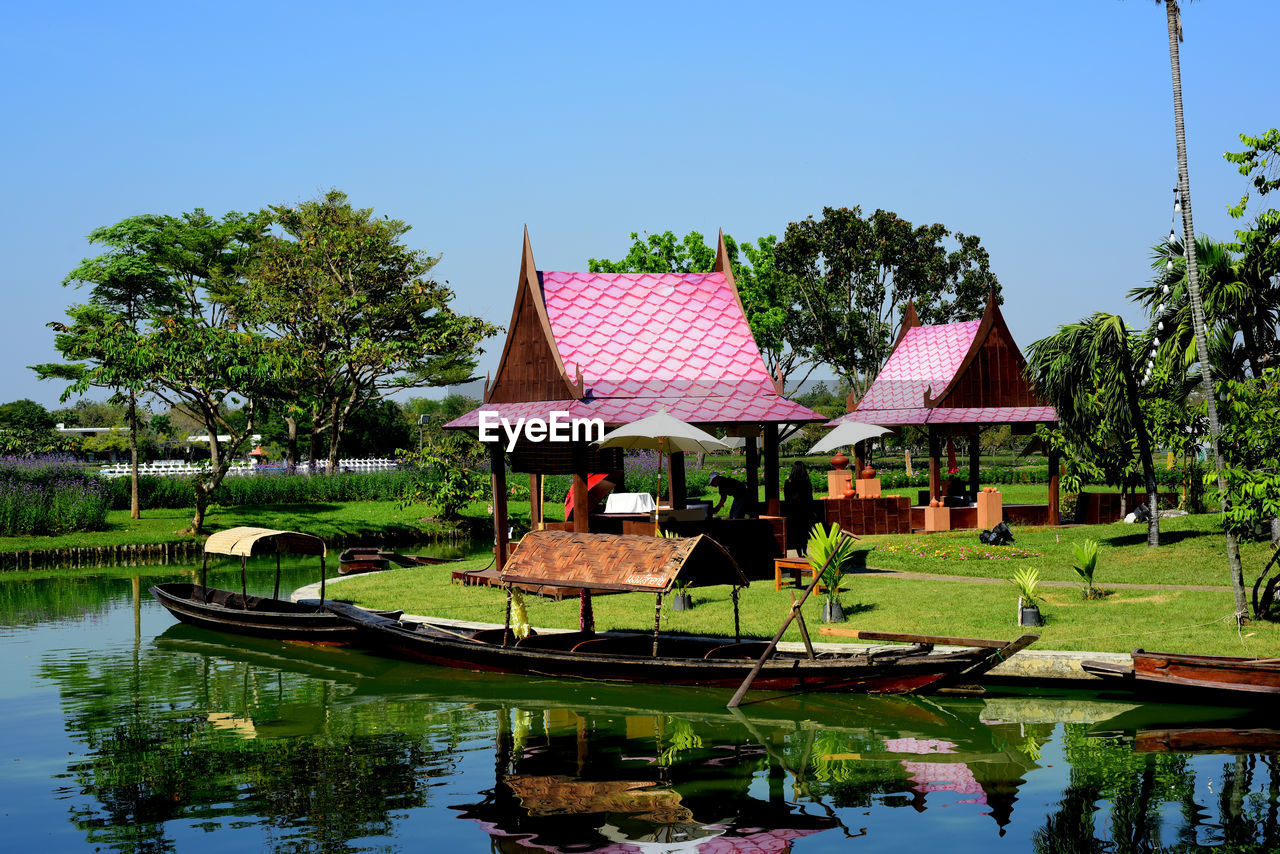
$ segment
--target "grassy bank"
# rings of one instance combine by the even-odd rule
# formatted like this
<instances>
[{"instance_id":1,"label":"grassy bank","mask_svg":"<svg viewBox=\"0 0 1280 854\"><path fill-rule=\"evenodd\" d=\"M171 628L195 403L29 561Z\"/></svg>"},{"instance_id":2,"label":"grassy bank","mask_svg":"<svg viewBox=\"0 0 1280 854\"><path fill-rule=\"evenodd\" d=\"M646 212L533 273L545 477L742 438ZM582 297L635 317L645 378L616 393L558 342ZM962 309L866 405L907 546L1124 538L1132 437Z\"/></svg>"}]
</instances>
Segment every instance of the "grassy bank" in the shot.
<instances>
[{"instance_id":1,"label":"grassy bank","mask_svg":"<svg viewBox=\"0 0 1280 854\"><path fill-rule=\"evenodd\" d=\"M216 508L206 516L206 527L210 532L242 525L302 531L324 537L363 535L429 539L453 528L427 516L423 507L400 508L395 501L355 501L341 503L285 504ZM143 511L143 519L131 520L127 511L109 511L106 530L51 536L0 537L0 551L16 551L180 542L194 539L179 532L188 526L193 513L192 509L156 509Z\"/></svg>"},{"instance_id":2,"label":"grassy bank","mask_svg":"<svg viewBox=\"0 0 1280 854\"><path fill-rule=\"evenodd\" d=\"M1280 656L1280 625L1261 623L1249 625L1241 638L1229 616L1232 610L1229 594L1191 591L1118 591L1104 600L1084 601L1073 588L1046 589L1046 622L1038 648L1126 652L1138 647L1176 651ZM1020 633L1014 619L1016 597L1011 587L946 580L917 580L855 573L846 578L841 599L850 618L848 626L871 630L1011 638ZM352 579L333 587L333 594L369 607L404 608L408 613L502 623L506 596L498 589L452 585L449 571L433 568L386 572ZM733 634L732 609L728 587L695 590L695 609L690 612L663 612L664 629L698 633ZM774 591L772 583L757 581L741 593L743 634L769 638L777 629L791 603L790 590ZM654 598L647 594L621 594L597 597L593 602L598 629L652 630ZM575 598L557 602L528 594L524 599L533 625L574 630L578 626L579 604ZM813 632L820 623L821 600L815 596L804 608ZM792 626L785 639L799 641L798 629Z\"/></svg>"}]
</instances>

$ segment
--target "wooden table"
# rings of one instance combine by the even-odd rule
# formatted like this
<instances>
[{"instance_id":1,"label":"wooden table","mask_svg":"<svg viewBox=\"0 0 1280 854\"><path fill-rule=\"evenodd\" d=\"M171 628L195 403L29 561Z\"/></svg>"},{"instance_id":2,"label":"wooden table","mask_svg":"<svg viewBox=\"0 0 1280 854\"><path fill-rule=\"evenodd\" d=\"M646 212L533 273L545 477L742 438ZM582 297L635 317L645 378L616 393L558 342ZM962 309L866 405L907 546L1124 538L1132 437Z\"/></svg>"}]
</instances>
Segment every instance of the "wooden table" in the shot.
<instances>
[{"instance_id":1,"label":"wooden table","mask_svg":"<svg viewBox=\"0 0 1280 854\"><path fill-rule=\"evenodd\" d=\"M785 570L791 574L793 587L802 587L802 578L807 577L811 580L815 571L806 558L776 558L774 562L775 584L775 590L780 590L782 586L782 574ZM819 590L825 589L823 585L819 585Z\"/></svg>"}]
</instances>

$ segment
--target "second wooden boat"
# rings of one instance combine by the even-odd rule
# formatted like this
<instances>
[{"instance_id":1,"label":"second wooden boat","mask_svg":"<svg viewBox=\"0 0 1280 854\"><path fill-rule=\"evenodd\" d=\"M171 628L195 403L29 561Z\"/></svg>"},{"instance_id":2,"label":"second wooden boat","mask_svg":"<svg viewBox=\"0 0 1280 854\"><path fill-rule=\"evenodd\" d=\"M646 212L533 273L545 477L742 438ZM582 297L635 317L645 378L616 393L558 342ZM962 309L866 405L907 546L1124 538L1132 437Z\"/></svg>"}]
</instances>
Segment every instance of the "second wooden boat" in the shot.
<instances>
[{"instance_id":1,"label":"second wooden boat","mask_svg":"<svg viewBox=\"0 0 1280 854\"><path fill-rule=\"evenodd\" d=\"M1081 662L1083 669L1092 674L1132 682L1135 687L1164 689L1166 693L1181 693L1193 696L1203 692L1249 696L1259 699L1280 697L1280 659L1257 659L1238 657L1153 652L1137 649L1132 652L1133 664L1129 667L1094 661Z\"/></svg>"}]
</instances>

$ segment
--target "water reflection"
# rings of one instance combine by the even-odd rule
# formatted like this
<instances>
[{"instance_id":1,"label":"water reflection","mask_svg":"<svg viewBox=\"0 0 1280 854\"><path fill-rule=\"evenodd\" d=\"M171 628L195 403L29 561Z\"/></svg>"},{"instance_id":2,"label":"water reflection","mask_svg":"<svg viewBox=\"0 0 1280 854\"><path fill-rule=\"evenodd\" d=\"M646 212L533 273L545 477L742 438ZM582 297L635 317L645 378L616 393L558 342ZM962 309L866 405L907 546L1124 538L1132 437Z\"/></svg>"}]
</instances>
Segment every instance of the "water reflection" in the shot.
<instances>
[{"instance_id":1,"label":"water reflection","mask_svg":"<svg viewBox=\"0 0 1280 854\"><path fill-rule=\"evenodd\" d=\"M14 748L19 756L56 762L43 787L0 778L0 790L29 821L60 824L94 846L119 851L178 851L216 829L220 846L298 850L387 850L428 846L464 851L802 851L862 846L868 850L944 840L953 851L1041 851L1276 850L1280 845L1280 731L1265 712L1135 704L1131 699L1060 696L934 699L779 695L731 714L720 697L688 689L642 689L440 670L340 649L231 637L172 623L130 578L46 586L25 603L11 593L9 614L40 615L24 631L45 632L24 704L55 689L46 711L64 732ZM67 632L93 614L96 634Z\"/></svg>"}]
</instances>

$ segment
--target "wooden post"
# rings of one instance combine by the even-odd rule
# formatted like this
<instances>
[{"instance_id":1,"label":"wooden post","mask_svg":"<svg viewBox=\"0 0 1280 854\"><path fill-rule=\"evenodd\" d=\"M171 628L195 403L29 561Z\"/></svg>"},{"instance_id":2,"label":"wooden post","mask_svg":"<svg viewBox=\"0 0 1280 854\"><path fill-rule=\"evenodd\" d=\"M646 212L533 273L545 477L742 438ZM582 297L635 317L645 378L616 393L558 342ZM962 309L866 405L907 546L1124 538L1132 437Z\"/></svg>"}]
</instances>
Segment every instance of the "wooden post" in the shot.
<instances>
[{"instance_id":1,"label":"wooden post","mask_svg":"<svg viewBox=\"0 0 1280 854\"><path fill-rule=\"evenodd\" d=\"M756 436L747 436L745 440L745 469L747 493L748 500L745 508L744 515L749 516L754 516L758 515L756 508L759 498L759 457Z\"/></svg>"},{"instance_id":2,"label":"wooden post","mask_svg":"<svg viewBox=\"0 0 1280 854\"><path fill-rule=\"evenodd\" d=\"M980 445L978 427L975 426L971 428L968 440L969 464L969 475L968 482L969 499L976 502L980 486Z\"/></svg>"},{"instance_id":3,"label":"wooden post","mask_svg":"<svg viewBox=\"0 0 1280 854\"><path fill-rule=\"evenodd\" d=\"M281 563L279 539L275 538L276 555L276 570L275 583L273 593L273 599L279 599L279 592L281 572Z\"/></svg>"},{"instance_id":4,"label":"wooden post","mask_svg":"<svg viewBox=\"0 0 1280 854\"><path fill-rule=\"evenodd\" d=\"M588 477L585 448L579 443L575 443L574 450L573 501L574 506L573 515L573 532L584 533L589 532L589 518Z\"/></svg>"},{"instance_id":5,"label":"wooden post","mask_svg":"<svg viewBox=\"0 0 1280 854\"><path fill-rule=\"evenodd\" d=\"M247 570L247 556L242 556L242 569L241 573L242 587L242 608L247 609L246 568Z\"/></svg>"},{"instance_id":6,"label":"wooden post","mask_svg":"<svg viewBox=\"0 0 1280 854\"><path fill-rule=\"evenodd\" d=\"M684 452L673 452L670 456L671 506L675 510L682 510L687 508L686 458Z\"/></svg>"},{"instance_id":7,"label":"wooden post","mask_svg":"<svg viewBox=\"0 0 1280 854\"><path fill-rule=\"evenodd\" d=\"M505 585L506 589L506 603L504 623L504 632L502 645L504 647L508 646L508 639L511 629L511 619L513 600L512 585L509 583Z\"/></svg>"},{"instance_id":8,"label":"wooden post","mask_svg":"<svg viewBox=\"0 0 1280 854\"><path fill-rule=\"evenodd\" d=\"M320 573L321 577L320 586L320 608L323 609L325 597L326 571L325 568L325 557L322 553L320 557Z\"/></svg>"},{"instance_id":9,"label":"wooden post","mask_svg":"<svg viewBox=\"0 0 1280 854\"><path fill-rule=\"evenodd\" d=\"M542 490L542 475L530 473L529 478L530 500L530 524L531 530L541 530L543 521Z\"/></svg>"},{"instance_id":10,"label":"wooden post","mask_svg":"<svg viewBox=\"0 0 1280 854\"><path fill-rule=\"evenodd\" d=\"M731 594L734 610L735 643L741 643L739 604L739 590L738 586L734 585L731 590Z\"/></svg>"},{"instance_id":11,"label":"wooden post","mask_svg":"<svg viewBox=\"0 0 1280 854\"><path fill-rule=\"evenodd\" d=\"M507 492L505 462L502 446L494 442L490 447L494 531L495 535L495 564L499 573L503 570L507 557L508 531Z\"/></svg>"},{"instance_id":12,"label":"wooden post","mask_svg":"<svg viewBox=\"0 0 1280 854\"><path fill-rule=\"evenodd\" d=\"M652 657L656 658L658 655L658 648L663 594L660 592L656 594L655 619L655 624L652 649Z\"/></svg>"},{"instance_id":13,"label":"wooden post","mask_svg":"<svg viewBox=\"0 0 1280 854\"><path fill-rule=\"evenodd\" d=\"M766 514L773 516L781 516L781 510L779 492L779 481L780 477L779 466L779 429L776 423L764 424L763 432L764 448L764 467Z\"/></svg>"},{"instance_id":14,"label":"wooden post","mask_svg":"<svg viewBox=\"0 0 1280 854\"><path fill-rule=\"evenodd\" d=\"M940 437L935 427L929 425L928 430L929 460L929 492L931 501L941 497L940 457L941 453Z\"/></svg>"},{"instance_id":15,"label":"wooden post","mask_svg":"<svg viewBox=\"0 0 1280 854\"><path fill-rule=\"evenodd\" d=\"M1048 500L1048 524L1055 526L1061 524L1059 492L1060 482L1060 454L1055 450L1050 450L1048 455L1049 467Z\"/></svg>"},{"instance_id":16,"label":"wooden post","mask_svg":"<svg viewBox=\"0 0 1280 854\"><path fill-rule=\"evenodd\" d=\"M206 551L203 557L201 572L201 586L203 591L203 595L205 603L209 603L209 593L207 585L207 576L208 554Z\"/></svg>"}]
</instances>

